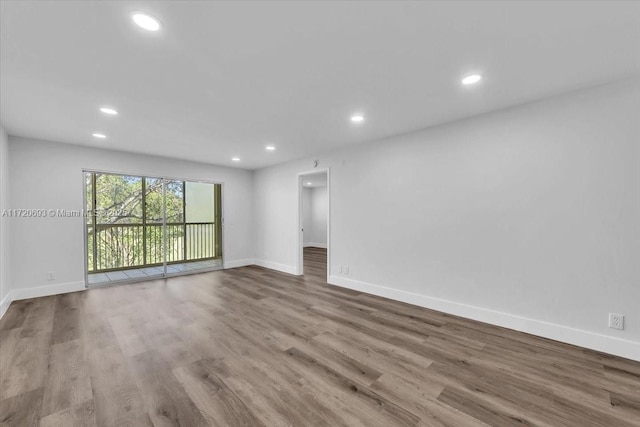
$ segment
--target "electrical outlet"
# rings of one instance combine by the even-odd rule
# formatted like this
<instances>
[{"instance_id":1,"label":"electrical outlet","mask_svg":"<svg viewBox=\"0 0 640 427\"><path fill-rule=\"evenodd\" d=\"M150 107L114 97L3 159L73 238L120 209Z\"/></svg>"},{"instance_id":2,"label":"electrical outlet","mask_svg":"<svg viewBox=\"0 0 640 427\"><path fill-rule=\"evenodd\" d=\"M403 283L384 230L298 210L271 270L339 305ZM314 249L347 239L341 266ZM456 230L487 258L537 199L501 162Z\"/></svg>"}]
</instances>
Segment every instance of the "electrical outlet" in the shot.
<instances>
[{"instance_id":1,"label":"electrical outlet","mask_svg":"<svg viewBox=\"0 0 640 427\"><path fill-rule=\"evenodd\" d=\"M342 273L343 271L343 266L340 266L339 269L339 273Z\"/></svg>"},{"instance_id":2,"label":"electrical outlet","mask_svg":"<svg viewBox=\"0 0 640 427\"><path fill-rule=\"evenodd\" d=\"M49 281L53 281L55 280L55 276L53 272L48 272L47 275L47 280Z\"/></svg>"},{"instance_id":3,"label":"electrical outlet","mask_svg":"<svg viewBox=\"0 0 640 427\"><path fill-rule=\"evenodd\" d=\"M624 315L621 314L609 313L609 327L614 329L623 330L624 328Z\"/></svg>"},{"instance_id":4,"label":"electrical outlet","mask_svg":"<svg viewBox=\"0 0 640 427\"><path fill-rule=\"evenodd\" d=\"M349 266L343 266L343 273L345 274L349 274Z\"/></svg>"}]
</instances>

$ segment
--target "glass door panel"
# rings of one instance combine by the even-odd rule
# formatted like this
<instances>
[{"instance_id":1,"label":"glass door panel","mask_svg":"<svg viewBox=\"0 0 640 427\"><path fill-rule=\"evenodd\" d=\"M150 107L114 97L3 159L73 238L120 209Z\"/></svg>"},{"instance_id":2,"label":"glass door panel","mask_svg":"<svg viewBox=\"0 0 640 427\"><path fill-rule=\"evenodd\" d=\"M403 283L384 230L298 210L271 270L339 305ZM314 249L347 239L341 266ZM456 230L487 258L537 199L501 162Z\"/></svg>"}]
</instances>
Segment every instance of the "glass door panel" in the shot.
<instances>
[{"instance_id":1,"label":"glass door panel","mask_svg":"<svg viewBox=\"0 0 640 427\"><path fill-rule=\"evenodd\" d=\"M144 237L145 269L142 271L149 276L165 274L164 267L164 238L165 234L164 223L164 202L163 189L164 181L159 178L144 178L144 193L145 197L144 204Z\"/></svg>"},{"instance_id":2,"label":"glass door panel","mask_svg":"<svg viewBox=\"0 0 640 427\"><path fill-rule=\"evenodd\" d=\"M184 213L185 209L184 186L184 181L166 181L165 199L166 201L166 222L167 244L166 251L167 263L183 262L185 258L185 230ZM170 268L170 272L174 273L175 268Z\"/></svg>"},{"instance_id":3,"label":"glass door panel","mask_svg":"<svg viewBox=\"0 0 640 427\"><path fill-rule=\"evenodd\" d=\"M186 247L186 260L193 262L193 269L206 269L218 267L222 265L219 240L219 234L216 230L222 226L217 214L220 207L217 198L221 186L217 184L186 181L185 186Z\"/></svg>"},{"instance_id":4,"label":"glass door panel","mask_svg":"<svg viewBox=\"0 0 640 427\"><path fill-rule=\"evenodd\" d=\"M95 266L97 270L105 271L125 269L139 266L143 264L142 214L142 177L105 174L96 173L93 182L95 189L95 196L94 203L95 207L94 218L95 222L94 235L96 250L95 255Z\"/></svg>"}]
</instances>

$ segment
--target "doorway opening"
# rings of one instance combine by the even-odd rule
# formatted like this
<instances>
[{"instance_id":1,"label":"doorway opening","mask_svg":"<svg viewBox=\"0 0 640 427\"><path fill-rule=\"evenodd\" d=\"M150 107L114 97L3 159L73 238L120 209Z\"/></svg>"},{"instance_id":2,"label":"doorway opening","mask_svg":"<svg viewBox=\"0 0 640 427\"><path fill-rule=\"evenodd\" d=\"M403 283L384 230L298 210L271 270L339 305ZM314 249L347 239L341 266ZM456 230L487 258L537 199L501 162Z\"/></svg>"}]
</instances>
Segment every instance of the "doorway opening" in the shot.
<instances>
[{"instance_id":1,"label":"doorway opening","mask_svg":"<svg viewBox=\"0 0 640 427\"><path fill-rule=\"evenodd\" d=\"M330 237L329 229L330 225L330 189L329 170L325 169L299 174L298 177L299 199L298 263L297 268L297 274L328 280L329 265Z\"/></svg>"},{"instance_id":2,"label":"doorway opening","mask_svg":"<svg viewBox=\"0 0 640 427\"><path fill-rule=\"evenodd\" d=\"M85 199L87 214L85 227L85 266L87 286L93 286L171 276L222 268L222 184L92 171L84 171Z\"/></svg>"}]
</instances>

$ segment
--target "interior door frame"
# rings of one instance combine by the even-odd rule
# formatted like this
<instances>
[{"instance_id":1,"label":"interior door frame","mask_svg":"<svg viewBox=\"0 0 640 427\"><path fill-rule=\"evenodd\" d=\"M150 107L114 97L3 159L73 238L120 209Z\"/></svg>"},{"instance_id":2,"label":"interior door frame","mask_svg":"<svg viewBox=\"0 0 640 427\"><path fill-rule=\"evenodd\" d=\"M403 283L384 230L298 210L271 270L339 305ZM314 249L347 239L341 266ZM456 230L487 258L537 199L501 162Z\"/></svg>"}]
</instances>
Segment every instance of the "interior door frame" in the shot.
<instances>
[{"instance_id":1,"label":"interior door frame","mask_svg":"<svg viewBox=\"0 0 640 427\"><path fill-rule=\"evenodd\" d=\"M81 172L82 186L82 198L83 200L82 211L86 210L87 205L86 190L86 173L93 173L108 174L126 176L134 176L144 178L160 179L171 181L195 182L200 183L216 185L220 185L220 200L221 204L220 215L221 259L221 267L193 271L196 273L219 270L225 268L225 259L226 248L224 222L225 214L225 206L224 199L225 185L224 181L217 181L187 178L163 176L159 176L148 174L101 170L92 168L82 168ZM83 217L82 225L83 229L82 233L83 237L83 251L84 259L82 260L84 273L85 289L103 286L110 286L111 284L89 286L89 282L88 278L89 274L87 262L88 258L88 242L86 217ZM117 281L111 282L114 284L122 284L150 280L157 278L166 278L179 275L183 275L183 273L168 274L166 268L166 254L165 252L163 266L163 275L155 277ZM162 222L166 223L166 205L165 208L165 217ZM163 203L166 203L166 199L163 194ZM163 193L165 190L165 184L163 183Z\"/></svg>"},{"instance_id":2,"label":"interior door frame","mask_svg":"<svg viewBox=\"0 0 640 427\"><path fill-rule=\"evenodd\" d=\"M326 279L328 283L331 273L331 187L331 178L330 167L301 172L297 174L297 184L298 212L297 229L296 252L297 253L295 275L304 275L304 262L303 258L304 254L303 229L303 178L306 176L319 174L324 172L327 176L327 240L327 275Z\"/></svg>"}]
</instances>

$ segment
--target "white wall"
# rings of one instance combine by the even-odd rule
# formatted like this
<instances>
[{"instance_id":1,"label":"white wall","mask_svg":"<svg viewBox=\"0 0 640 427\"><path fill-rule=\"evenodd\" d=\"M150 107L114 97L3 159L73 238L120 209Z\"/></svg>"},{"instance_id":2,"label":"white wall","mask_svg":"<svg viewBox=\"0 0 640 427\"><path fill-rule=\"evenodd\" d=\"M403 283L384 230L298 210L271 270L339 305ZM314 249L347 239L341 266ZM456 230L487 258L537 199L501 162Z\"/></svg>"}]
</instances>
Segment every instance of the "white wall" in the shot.
<instances>
[{"instance_id":1,"label":"white wall","mask_svg":"<svg viewBox=\"0 0 640 427\"><path fill-rule=\"evenodd\" d=\"M9 137L11 203L13 208L62 209L77 210L83 208L83 168L115 172L223 182L224 242L225 267L251 264L253 260L252 227L253 196L252 183L252 172L240 169L220 167L191 162L90 148L58 143ZM83 218L52 218L17 218L11 219L11 271L13 299L80 289L84 288ZM47 281L48 271L54 272L56 281Z\"/></svg>"},{"instance_id":2,"label":"white wall","mask_svg":"<svg viewBox=\"0 0 640 427\"><path fill-rule=\"evenodd\" d=\"M9 209L9 170L8 147L8 137L1 125L0 127L0 318L4 314L10 303L9 297L7 298L10 288L9 235L9 218L1 215L5 209Z\"/></svg>"},{"instance_id":3,"label":"white wall","mask_svg":"<svg viewBox=\"0 0 640 427\"><path fill-rule=\"evenodd\" d=\"M304 246L320 247L323 248L327 246L327 187L305 187L303 190L303 228Z\"/></svg>"},{"instance_id":4,"label":"white wall","mask_svg":"<svg viewBox=\"0 0 640 427\"><path fill-rule=\"evenodd\" d=\"M310 246L311 242L311 231L312 223L311 219L312 209L312 188L306 187L302 187L302 212L303 216L302 220L303 238L303 246L305 247Z\"/></svg>"},{"instance_id":5,"label":"white wall","mask_svg":"<svg viewBox=\"0 0 640 427\"><path fill-rule=\"evenodd\" d=\"M315 157L322 168L331 167L331 279L333 283L640 360L640 79L635 78L400 136ZM311 158L256 171L254 178L256 254L259 263L288 271L296 271L297 174L312 169ZM625 314L626 330L620 332L607 327L608 312ZM350 275L337 274L341 265L350 266Z\"/></svg>"}]
</instances>

